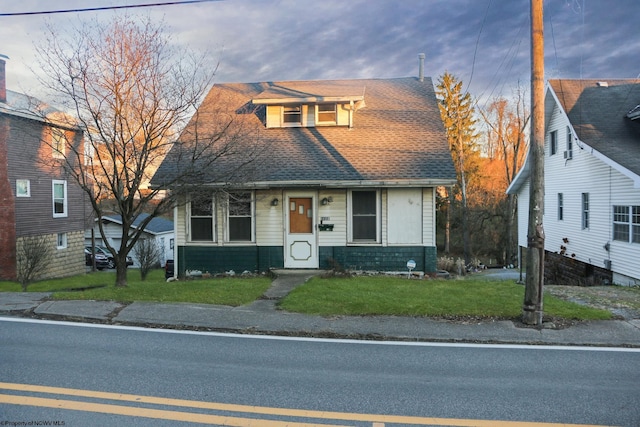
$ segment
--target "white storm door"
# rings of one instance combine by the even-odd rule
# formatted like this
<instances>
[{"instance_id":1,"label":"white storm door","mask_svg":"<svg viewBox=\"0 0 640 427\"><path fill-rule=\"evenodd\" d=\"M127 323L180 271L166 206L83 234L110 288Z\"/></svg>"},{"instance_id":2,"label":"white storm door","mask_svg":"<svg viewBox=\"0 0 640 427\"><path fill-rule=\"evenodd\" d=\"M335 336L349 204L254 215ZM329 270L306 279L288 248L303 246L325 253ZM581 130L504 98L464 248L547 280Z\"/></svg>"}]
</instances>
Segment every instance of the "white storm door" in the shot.
<instances>
[{"instance_id":1,"label":"white storm door","mask_svg":"<svg viewBox=\"0 0 640 427\"><path fill-rule=\"evenodd\" d=\"M284 264L285 268L318 268L318 261L314 206L314 196L295 196L291 195L287 197L286 220L287 225L286 230L284 256L285 257Z\"/></svg>"}]
</instances>

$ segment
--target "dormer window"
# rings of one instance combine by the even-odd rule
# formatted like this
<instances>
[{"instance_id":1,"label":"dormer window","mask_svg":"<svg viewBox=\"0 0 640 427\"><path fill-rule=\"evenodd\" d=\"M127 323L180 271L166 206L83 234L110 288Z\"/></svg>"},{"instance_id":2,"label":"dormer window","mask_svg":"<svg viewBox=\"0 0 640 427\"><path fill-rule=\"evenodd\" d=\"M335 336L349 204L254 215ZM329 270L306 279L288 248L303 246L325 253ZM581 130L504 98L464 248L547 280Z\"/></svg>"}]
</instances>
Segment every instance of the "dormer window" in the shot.
<instances>
[{"instance_id":1,"label":"dormer window","mask_svg":"<svg viewBox=\"0 0 640 427\"><path fill-rule=\"evenodd\" d=\"M329 124L336 125L336 106L335 102L330 104L317 104L317 114L316 123L321 124Z\"/></svg>"},{"instance_id":2,"label":"dormer window","mask_svg":"<svg viewBox=\"0 0 640 427\"><path fill-rule=\"evenodd\" d=\"M283 116L282 121L285 126L297 126L301 125L301 108L300 104L295 106L283 106Z\"/></svg>"}]
</instances>

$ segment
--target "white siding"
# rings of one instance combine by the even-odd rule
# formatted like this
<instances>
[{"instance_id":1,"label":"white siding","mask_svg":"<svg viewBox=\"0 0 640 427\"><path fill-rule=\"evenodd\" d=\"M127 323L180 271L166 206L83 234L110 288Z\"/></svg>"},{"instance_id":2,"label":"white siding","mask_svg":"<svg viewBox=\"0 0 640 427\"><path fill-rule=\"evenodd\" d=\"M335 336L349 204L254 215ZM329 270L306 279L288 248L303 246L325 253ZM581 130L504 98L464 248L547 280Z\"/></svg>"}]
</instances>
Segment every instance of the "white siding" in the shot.
<instances>
[{"instance_id":1,"label":"white siding","mask_svg":"<svg viewBox=\"0 0 640 427\"><path fill-rule=\"evenodd\" d=\"M284 237L283 210L283 193L279 190L274 190L270 191L256 191L255 214L256 240L257 246L282 246ZM277 206L271 205L274 199L278 200Z\"/></svg>"},{"instance_id":2,"label":"white siding","mask_svg":"<svg viewBox=\"0 0 640 427\"><path fill-rule=\"evenodd\" d=\"M387 202L388 214L387 239L389 245L400 244L422 244L423 232L423 200L421 188L410 188L408 189L390 189L388 192L388 198Z\"/></svg>"},{"instance_id":3,"label":"white siding","mask_svg":"<svg viewBox=\"0 0 640 427\"><path fill-rule=\"evenodd\" d=\"M435 201L434 196L435 192L434 188L424 188L422 191L422 203L423 207L422 214L423 221L422 232L422 243L426 246L436 246L436 231L435 208Z\"/></svg>"},{"instance_id":4,"label":"white siding","mask_svg":"<svg viewBox=\"0 0 640 427\"><path fill-rule=\"evenodd\" d=\"M605 267L605 260L611 260L613 272L640 279L640 244L635 244L612 241L612 205L640 205L640 189L633 189L633 182L591 154L591 148L574 140L573 147L573 159L564 158L567 120L556 108L547 129L547 137L545 149L545 249L557 253L562 245L566 246L568 255L573 256L580 261L600 267ZM587 229L582 229L582 193L589 193L589 225ZM558 152L550 157L549 132L554 130L558 131ZM563 220L558 220L557 209L558 192L563 194L564 213ZM525 207L520 197L519 209ZM608 242L611 248L609 252L604 248ZM564 243L562 239L568 239L568 243Z\"/></svg>"},{"instance_id":5,"label":"white siding","mask_svg":"<svg viewBox=\"0 0 640 427\"><path fill-rule=\"evenodd\" d=\"M335 225L333 231L320 231L318 234L318 241L320 246L345 246L347 242L347 220L346 216L347 208L347 194L346 190L324 190L319 192L318 221L323 220L323 223ZM321 204L322 198L332 198L332 201L326 205Z\"/></svg>"}]
</instances>

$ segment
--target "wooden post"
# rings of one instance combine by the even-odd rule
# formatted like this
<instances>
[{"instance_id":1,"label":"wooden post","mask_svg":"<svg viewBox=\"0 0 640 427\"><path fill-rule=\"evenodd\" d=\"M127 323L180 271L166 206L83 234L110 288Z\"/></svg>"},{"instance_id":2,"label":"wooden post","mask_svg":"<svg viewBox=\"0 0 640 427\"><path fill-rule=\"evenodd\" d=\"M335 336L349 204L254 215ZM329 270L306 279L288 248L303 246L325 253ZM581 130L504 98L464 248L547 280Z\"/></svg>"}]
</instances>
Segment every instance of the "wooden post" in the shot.
<instances>
[{"instance_id":1,"label":"wooden post","mask_svg":"<svg viewBox=\"0 0 640 427\"><path fill-rule=\"evenodd\" d=\"M533 325L541 325L543 318L544 248L543 212L544 208L544 133L545 129L544 116L544 47L543 24L543 0L531 0L531 60L532 64L531 83L532 116L530 150L529 154L531 163L529 216L528 227L528 248L526 270L525 293L523 307L523 323Z\"/></svg>"}]
</instances>

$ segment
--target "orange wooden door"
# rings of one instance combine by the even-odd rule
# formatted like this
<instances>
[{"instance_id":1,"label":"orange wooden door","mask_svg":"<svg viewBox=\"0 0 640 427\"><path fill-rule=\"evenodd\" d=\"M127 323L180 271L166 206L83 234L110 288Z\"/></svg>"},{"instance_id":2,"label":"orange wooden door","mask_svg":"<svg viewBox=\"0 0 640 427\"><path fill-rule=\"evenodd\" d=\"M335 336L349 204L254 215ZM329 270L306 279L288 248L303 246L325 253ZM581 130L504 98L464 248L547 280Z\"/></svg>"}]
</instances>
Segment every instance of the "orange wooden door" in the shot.
<instances>
[{"instance_id":1,"label":"orange wooden door","mask_svg":"<svg viewBox=\"0 0 640 427\"><path fill-rule=\"evenodd\" d=\"M313 231L313 221L312 198L290 198L289 201L290 206L289 219L289 232L292 234L311 234Z\"/></svg>"}]
</instances>

